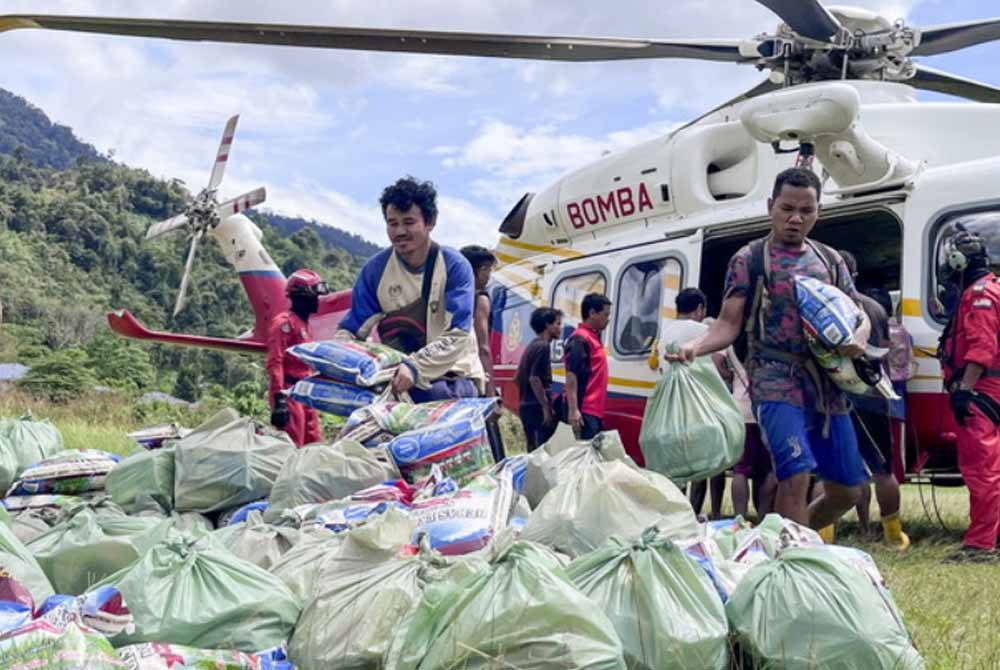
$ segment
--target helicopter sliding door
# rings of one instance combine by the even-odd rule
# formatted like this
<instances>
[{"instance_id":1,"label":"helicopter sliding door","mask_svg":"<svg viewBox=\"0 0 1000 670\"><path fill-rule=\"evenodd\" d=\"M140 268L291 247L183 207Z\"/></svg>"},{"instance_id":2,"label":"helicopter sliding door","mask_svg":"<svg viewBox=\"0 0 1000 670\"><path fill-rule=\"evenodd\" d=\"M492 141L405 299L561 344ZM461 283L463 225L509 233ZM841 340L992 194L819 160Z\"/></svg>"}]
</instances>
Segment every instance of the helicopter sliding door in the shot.
<instances>
[{"instance_id":1,"label":"helicopter sliding door","mask_svg":"<svg viewBox=\"0 0 1000 670\"><path fill-rule=\"evenodd\" d=\"M602 337L610 367L609 389L605 427L619 431L628 452L637 462L643 463L637 440L647 400L652 393L660 373L649 366L650 355L660 344L660 335L666 322L676 318L675 297L684 286L698 285L702 238L699 233L683 238L627 247L568 261L556 266L549 296L552 305L564 311L564 336L568 335L580 322L580 303L587 292L602 292L612 300L612 318ZM553 351L554 379L560 388L565 380L561 342Z\"/></svg>"}]
</instances>

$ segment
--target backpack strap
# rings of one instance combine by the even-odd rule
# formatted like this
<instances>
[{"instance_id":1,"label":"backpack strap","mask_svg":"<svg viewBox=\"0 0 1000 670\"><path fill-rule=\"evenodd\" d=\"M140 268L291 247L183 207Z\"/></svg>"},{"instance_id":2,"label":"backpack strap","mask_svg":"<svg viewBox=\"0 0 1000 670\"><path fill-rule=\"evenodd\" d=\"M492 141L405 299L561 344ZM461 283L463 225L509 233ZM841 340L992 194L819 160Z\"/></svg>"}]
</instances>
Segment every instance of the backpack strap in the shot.
<instances>
[{"instance_id":1,"label":"backpack strap","mask_svg":"<svg viewBox=\"0 0 1000 670\"><path fill-rule=\"evenodd\" d=\"M836 250L821 242L806 238L807 243L819 257L825 265L833 286L839 289L843 290L840 268L842 257Z\"/></svg>"},{"instance_id":2,"label":"backpack strap","mask_svg":"<svg viewBox=\"0 0 1000 670\"><path fill-rule=\"evenodd\" d=\"M748 269L750 292L744 306L744 333L747 338L747 345L748 351L753 348L753 343L759 339L759 313L765 289L770 279L769 265L766 261L770 248L765 237L750 242L748 246L750 251Z\"/></svg>"},{"instance_id":3,"label":"backpack strap","mask_svg":"<svg viewBox=\"0 0 1000 670\"><path fill-rule=\"evenodd\" d=\"M430 296L433 277L436 268L436 264L439 251L439 246L432 242L425 262L421 290L421 297L426 309L430 302Z\"/></svg>"}]
</instances>

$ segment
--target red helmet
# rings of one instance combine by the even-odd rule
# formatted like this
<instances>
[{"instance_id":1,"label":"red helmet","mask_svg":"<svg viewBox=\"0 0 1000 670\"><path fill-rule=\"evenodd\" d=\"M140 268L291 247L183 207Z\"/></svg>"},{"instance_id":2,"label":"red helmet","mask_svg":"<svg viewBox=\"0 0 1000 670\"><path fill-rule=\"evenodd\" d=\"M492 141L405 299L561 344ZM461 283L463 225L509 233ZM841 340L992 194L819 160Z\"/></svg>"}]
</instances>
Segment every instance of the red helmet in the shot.
<instances>
[{"instance_id":1,"label":"red helmet","mask_svg":"<svg viewBox=\"0 0 1000 670\"><path fill-rule=\"evenodd\" d=\"M307 269L301 269L296 271L287 279L286 286L286 295L291 296L294 294L317 295L323 295L328 293L327 286L318 273Z\"/></svg>"}]
</instances>

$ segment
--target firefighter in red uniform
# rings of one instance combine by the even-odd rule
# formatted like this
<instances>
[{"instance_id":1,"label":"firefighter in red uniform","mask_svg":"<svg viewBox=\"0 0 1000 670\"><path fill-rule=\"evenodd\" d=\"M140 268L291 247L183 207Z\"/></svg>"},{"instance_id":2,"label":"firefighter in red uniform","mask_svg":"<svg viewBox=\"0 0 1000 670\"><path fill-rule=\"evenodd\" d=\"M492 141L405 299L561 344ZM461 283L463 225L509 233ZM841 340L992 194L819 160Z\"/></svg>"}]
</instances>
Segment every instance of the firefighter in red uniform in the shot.
<instances>
[{"instance_id":1,"label":"firefighter in red uniform","mask_svg":"<svg viewBox=\"0 0 1000 670\"><path fill-rule=\"evenodd\" d=\"M958 464L970 494L970 522L960 549L946 559L950 562L994 562L998 560L996 546L1000 529L1000 386L1000 348L997 341L1000 328L1000 281L992 271L983 239L960 226L946 248L944 269L957 285L957 305L942 336L939 350L952 410L958 424Z\"/></svg>"},{"instance_id":2,"label":"firefighter in red uniform","mask_svg":"<svg viewBox=\"0 0 1000 670\"><path fill-rule=\"evenodd\" d=\"M291 309L276 316L271 323L268 336L267 370L269 379L269 398L272 405L271 422L276 428L284 430L298 447L323 440L318 415L315 410L290 399L287 395L287 390L298 381L313 372L306 364L286 353L289 347L313 340L308 324L309 317L318 311L319 296L327 293L327 287L318 274L310 270L301 269L295 272L287 279L286 293L291 303Z\"/></svg>"}]
</instances>

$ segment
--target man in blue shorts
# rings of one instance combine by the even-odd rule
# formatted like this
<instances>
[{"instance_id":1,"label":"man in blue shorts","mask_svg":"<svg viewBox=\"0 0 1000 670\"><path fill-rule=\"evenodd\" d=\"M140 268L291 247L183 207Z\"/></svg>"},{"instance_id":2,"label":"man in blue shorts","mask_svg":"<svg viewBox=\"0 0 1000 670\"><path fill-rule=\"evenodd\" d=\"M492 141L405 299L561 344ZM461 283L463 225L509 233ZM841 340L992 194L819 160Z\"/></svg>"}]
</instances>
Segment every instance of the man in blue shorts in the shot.
<instances>
[{"instance_id":1,"label":"man in blue shorts","mask_svg":"<svg viewBox=\"0 0 1000 670\"><path fill-rule=\"evenodd\" d=\"M820 372L811 358L797 307L794 279L796 275L809 276L837 286L851 297L857 294L850 274L838 252L807 237L818 220L821 183L811 169L791 168L778 175L768 206L771 223L771 234L742 247L729 262L723 309L706 334L684 345L676 357L693 362L695 357L719 351L735 343L745 331L747 338L747 368L751 384L751 400L765 443L772 457L779 482L774 509L782 516L817 529L828 527L857 502L866 474L849 414L849 400ZM810 475L814 471L824 483L824 493L810 504L806 501ZM863 347L852 345L840 353L852 357L863 355Z\"/></svg>"}]
</instances>

